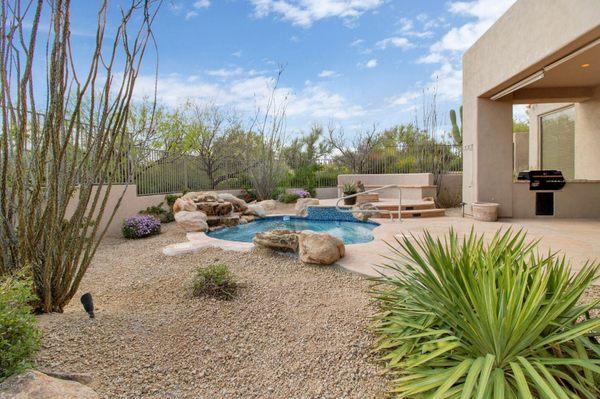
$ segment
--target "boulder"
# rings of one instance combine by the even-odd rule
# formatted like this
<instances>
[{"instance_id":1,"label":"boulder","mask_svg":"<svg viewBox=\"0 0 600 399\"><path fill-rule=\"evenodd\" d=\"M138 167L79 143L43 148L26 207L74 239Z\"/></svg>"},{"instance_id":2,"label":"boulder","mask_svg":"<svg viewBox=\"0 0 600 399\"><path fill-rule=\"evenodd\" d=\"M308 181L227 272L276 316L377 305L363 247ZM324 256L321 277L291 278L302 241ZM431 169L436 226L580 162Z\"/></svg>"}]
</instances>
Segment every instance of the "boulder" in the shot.
<instances>
[{"instance_id":1,"label":"boulder","mask_svg":"<svg viewBox=\"0 0 600 399\"><path fill-rule=\"evenodd\" d=\"M210 192L191 192L187 193L180 198L182 198L187 200L191 200L195 202L217 202L218 200L218 193L213 191L208 191Z\"/></svg>"},{"instance_id":2,"label":"boulder","mask_svg":"<svg viewBox=\"0 0 600 399\"><path fill-rule=\"evenodd\" d=\"M264 207L258 204L249 204L247 210L242 213L245 215L252 215L258 217L265 217L266 215L266 211Z\"/></svg>"},{"instance_id":3,"label":"boulder","mask_svg":"<svg viewBox=\"0 0 600 399\"><path fill-rule=\"evenodd\" d=\"M175 220L179 226L187 232L203 232L208 230L207 218L206 214L200 211L180 211L175 214Z\"/></svg>"},{"instance_id":4,"label":"boulder","mask_svg":"<svg viewBox=\"0 0 600 399\"><path fill-rule=\"evenodd\" d=\"M10 377L0 384L0 398L23 399L99 399L99 395L89 387L73 380L66 380L52 377L37 371L31 370L24 373Z\"/></svg>"},{"instance_id":5,"label":"boulder","mask_svg":"<svg viewBox=\"0 0 600 399\"><path fill-rule=\"evenodd\" d=\"M248 222L252 222L257 219L256 218L256 217L252 215L242 215L240 218L240 223L245 224L250 223Z\"/></svg>"},{"instance_id":6,"label":"boulder","mask_svg":"<svg viewBox=\"0 0 600 399\"><path fill-rule=\"evenodd\" d=\"M225 216L230 215L233 211L233 205L229 202L212 202L197 202L196 205L197 210L202 212L209 216Z\"/></svg>"},{"instance_id":7,"label":"boulder","mask_svg":"<svg viewBox=\"0 0 600 399\"><path fill-rule=\"evenodd\" d=\"M173 212L176 213L182 211L187 211L189 212L196 211L196 204L190 199L188 199L178 198L175 202L173 206Z\"/></svg>"},{"instance_id":8,"label":"boulder","mask_svg":"<svg viewBox=\"0 0 600 399\"><path fill-rule=\"evenodd\" d=\"M368 212L358 212L352 213L356 218L362 221L366 221L371 218L375 218L382 217L378 211L380 210L376 206L370 203L361 203L363 204L356 205L351 209L355 210L359 210L370 211Z\"/></svg>"},{"instance_id":9,"label":"boulder","mask_svg":"<svg viewBox=\"0 0 600 399\"><path fill-rule=\"evenodd\" d=\"M219 195L218 193L218 198L223 201L231 203L234 207L235 212L242 212L246 210L247 209L247 205L245 201L229 193L220 193Z\"/></svg>"},{"instance_id":10,"label":"boulder","mask_svg":"<svg viewBox=\"0 0 600 399\"><path fill-rule=\"evenodd\" d=\"M316 233L312 231L306 230L299 233L298 239L299 257L302 262L311 264L330 265L334 263L343 257L345 253L345 247L343 242L337 238L325 233Z\"/></svg>"},{"instance_id":11,"label":"boulder","mask_svg":"<svg viewBox=\"0 0 600 399\"><path fill-rule=\"evenodd\" d=\"M278 202L275 200L265 200L257 203L257 205L259 205L263 207L266 211L272 211L276 209L277 205Z\"/></svg>"},{"instance_id":12,"label":"boulder","mask_svg":"<svg viewBox=\"0 0 600 399\"><path fill-rule=\"evenodd\" d=\"M299 216L306 216L307 214L307 209L310 205L311 206L319 205L319 200L314 198L301 198L297 200L295 207L296 214Z\"/></svg>"},{"instance_id":13,"label":"boulder","mask_svg":"<svg viewBox=\"0 0 600 399\"><path fill-rule=\"evenodd\" d=\"M296 231L288 230L274 230L260 233L256 233L253 239L253 243L257 246L279 251L294 252L298 251L298 234Z\"/></svg>"}]
</instances>

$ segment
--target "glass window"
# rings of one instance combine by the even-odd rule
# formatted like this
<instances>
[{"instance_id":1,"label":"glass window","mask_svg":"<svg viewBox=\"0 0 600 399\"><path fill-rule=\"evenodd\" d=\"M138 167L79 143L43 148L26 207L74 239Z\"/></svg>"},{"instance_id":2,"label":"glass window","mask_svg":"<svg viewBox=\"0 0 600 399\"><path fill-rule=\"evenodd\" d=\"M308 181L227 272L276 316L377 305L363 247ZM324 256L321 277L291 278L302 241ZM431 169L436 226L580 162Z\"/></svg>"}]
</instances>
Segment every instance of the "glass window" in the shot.
<instances>
[{"instance_id":1,"label":"glass window","mask_svg":"<svg viewBox=\"0 0 600 399\"><path fill-rule=\"evenodd\" d=\"M561 170L566 179L574 179L575 173L574 167L575 145L574 139L575 133L575 107L570 107L542 116L541 119L541 165L543 169L554 169Z\"/></svg>"}]
</instances>

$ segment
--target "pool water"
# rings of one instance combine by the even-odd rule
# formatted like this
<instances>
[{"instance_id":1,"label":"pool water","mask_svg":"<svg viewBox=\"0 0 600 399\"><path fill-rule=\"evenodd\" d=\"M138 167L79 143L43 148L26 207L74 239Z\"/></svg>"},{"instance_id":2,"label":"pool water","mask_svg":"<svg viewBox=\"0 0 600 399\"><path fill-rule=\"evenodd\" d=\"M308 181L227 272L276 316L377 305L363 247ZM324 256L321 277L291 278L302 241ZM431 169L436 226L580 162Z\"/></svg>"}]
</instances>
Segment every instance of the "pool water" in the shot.
<instances>
[{"instance_id":1,"label":"pool water","mask_svg":"<svg viewBox=\"0 0 600 399\"><path fill-rule=\"evenodd\" d=\"M346 244L366 243L375 239L371 231L378 226L376 223L366 222L331 221L313 220L302 218L280 216L282 217L271 217L260 219L250 223L222 229L207 233L211 238L242 242L252 242L255 233L278 229L284 229L301 231L302 230L311 230L317 232L330 234L340 239Z\"/></svg>"}]
</instances>

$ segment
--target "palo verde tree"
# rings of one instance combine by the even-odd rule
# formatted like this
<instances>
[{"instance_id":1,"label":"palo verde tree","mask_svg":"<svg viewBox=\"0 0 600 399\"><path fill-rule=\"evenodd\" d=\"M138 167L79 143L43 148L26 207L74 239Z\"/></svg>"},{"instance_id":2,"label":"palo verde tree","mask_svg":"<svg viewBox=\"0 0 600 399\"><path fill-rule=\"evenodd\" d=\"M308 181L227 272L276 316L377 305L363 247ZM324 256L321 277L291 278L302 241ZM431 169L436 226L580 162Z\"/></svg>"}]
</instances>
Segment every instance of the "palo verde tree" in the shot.
<instances>
[{"instance_id":1,"label":"palo verde tree","mask_svg":"<svg viewBox=\"0 0 600 399\"><path fill-rule=\"evenodd\" d=\"M94 43L88 65L81 69L82 57L75 57L71 43L71 0L5 0L0 8L0 113L2 123L0 145L0 272L10 273L27 266L32 272L35 293L39 299L38 311L59 313L75 294L106 230L104 222L112 220L120 203L108 205L113 179L122 178L130 138L126 135L129 112L136 80L143 60L153 42L151 27L161 1L147 0L132 0L120 10L119 20L110 36L106 34L108 1L100 1Z\"/></svg>"}]
</instances>

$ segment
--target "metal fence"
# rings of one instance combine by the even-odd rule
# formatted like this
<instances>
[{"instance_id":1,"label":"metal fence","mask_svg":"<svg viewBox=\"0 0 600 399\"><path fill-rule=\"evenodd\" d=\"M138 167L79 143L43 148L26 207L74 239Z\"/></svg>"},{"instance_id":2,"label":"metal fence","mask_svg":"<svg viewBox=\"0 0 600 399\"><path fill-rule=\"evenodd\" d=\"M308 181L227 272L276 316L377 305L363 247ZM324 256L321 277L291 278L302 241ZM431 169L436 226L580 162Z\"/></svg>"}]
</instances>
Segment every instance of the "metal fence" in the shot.
<instances>
[{"instance_id":1,"label":"metal fence","mask_svg":"<svg viewBox=\"0 0 600 399\"><path fill-rule=\"evenodd\" d=\"M309 162L281 160L287 170L279 185L286 188L313 188L336 187L338 174L364 174L420 173L440 171L449 172L462 172L462 147L454 145L436 144L429 145L386 147L373 151L368 156L345 157L341 155L334 155ZM170 153L160 150L136 149L132 184L136 183L138 195L164 194L198 190L221 190L251 188L251 183L248 173L249 166L238 160L209 164L206 160L199 156Z\"/></svg>"}]
</instances>

